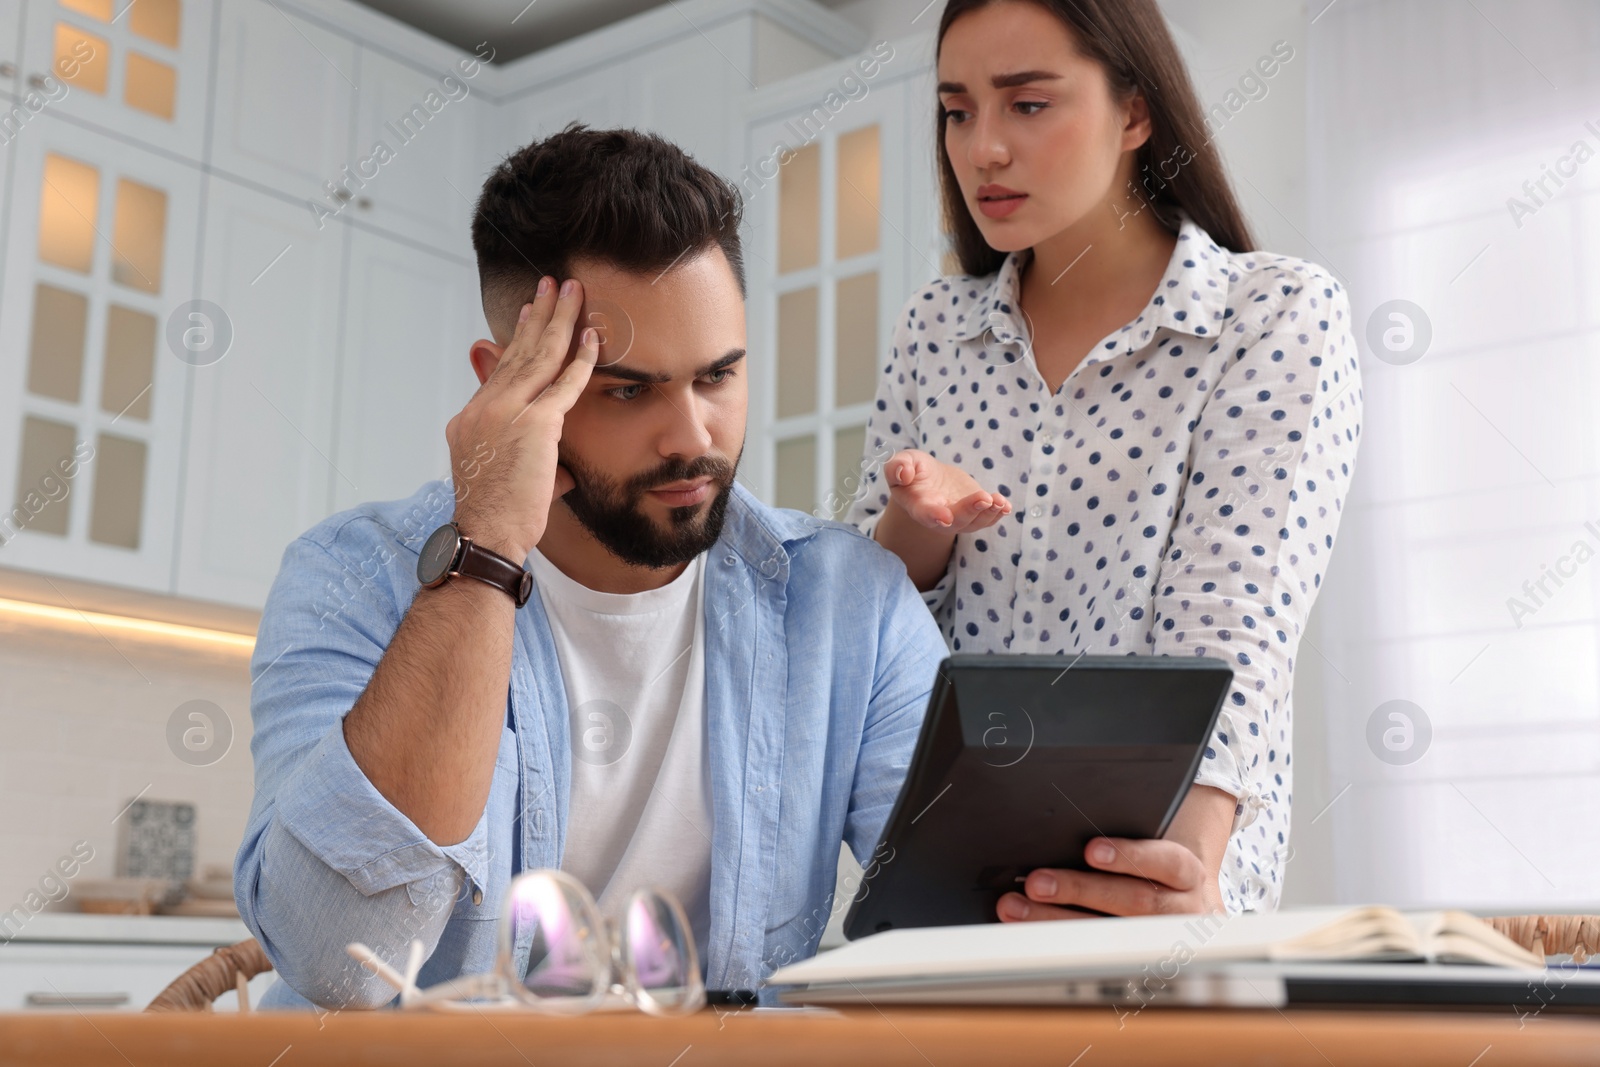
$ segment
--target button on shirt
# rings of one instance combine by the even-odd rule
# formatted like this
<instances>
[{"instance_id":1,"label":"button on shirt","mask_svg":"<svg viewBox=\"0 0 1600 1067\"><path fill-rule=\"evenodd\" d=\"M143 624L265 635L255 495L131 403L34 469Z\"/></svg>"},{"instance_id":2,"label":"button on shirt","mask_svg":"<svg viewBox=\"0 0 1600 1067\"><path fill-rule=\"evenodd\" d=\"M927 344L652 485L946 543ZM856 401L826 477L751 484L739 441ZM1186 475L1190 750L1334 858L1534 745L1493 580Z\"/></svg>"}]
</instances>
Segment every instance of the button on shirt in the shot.
<instances>
[{"instance_id":1,"label":"button on shirt","mask_svg":"<svg viewBox=\"0 0 1600 1067\"><path fill-rule=\"evenodd\" d=\"M1311 262L1270 253L1229 253L1186 217L1167 268L1150 302L1136 318L1101 340L1053 394L1037 371L1018 297L1029 250L1009 254L995 275L944 277L912 295L897 322L868 427L862 486L847 517L870 533L890 500L881 467L896 450L916 448L963 469L1011 501L1014 512L991 528L958 535L946 574L925 597L953 651L1190 655L1218 657L1233 666L1234 682L1196 780L1239 798L1219 884L1228 911L1271 909L1278 902L1289 829L1292 671L1301 633L1323 577L1356 458L1362 397L1347 294L1326 270Z\"/></svg>"}]
</instances>

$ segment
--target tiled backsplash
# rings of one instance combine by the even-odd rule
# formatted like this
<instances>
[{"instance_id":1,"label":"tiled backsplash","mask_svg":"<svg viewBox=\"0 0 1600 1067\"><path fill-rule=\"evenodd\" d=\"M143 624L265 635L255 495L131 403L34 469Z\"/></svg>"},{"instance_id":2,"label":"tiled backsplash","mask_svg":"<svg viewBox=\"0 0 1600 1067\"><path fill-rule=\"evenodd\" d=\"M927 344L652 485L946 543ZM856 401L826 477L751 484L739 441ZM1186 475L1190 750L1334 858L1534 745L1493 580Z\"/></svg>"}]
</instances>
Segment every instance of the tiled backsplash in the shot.
<instances>
[{"instance_id":1,"label":"tiled backsplash","mask_svg":"<svg viewBox=\"0 0 1600 1067\"><path fill-rule=\"evenodd\" d=\"M114 876L119 814L133 798L190 801L196 806L196 873L209 864L232 864L252 799L248 657L244 651L145 637L88 625L45 623L0 612L0 877L0 912L10 911L32 892L48 893L63 880L69 887L67 899L51 910L72 909L70 885L77 880ZM169 742L169 721L180 706L199 699L221 708L233 733L226 752L213 762L188 750L181 759ZM94 856L73 879L47 878L80 841L89 843Z\"/></svg>"}]
</instances>

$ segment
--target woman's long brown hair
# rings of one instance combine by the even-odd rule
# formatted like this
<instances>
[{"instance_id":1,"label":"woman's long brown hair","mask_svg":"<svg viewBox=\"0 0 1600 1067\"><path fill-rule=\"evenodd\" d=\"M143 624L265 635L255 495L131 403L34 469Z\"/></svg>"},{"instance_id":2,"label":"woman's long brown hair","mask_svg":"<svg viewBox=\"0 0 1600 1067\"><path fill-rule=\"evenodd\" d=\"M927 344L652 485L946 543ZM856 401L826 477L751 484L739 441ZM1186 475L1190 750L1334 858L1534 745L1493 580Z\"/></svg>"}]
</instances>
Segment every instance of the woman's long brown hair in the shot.
<instances>
[{"instance_id":1,"label":"woman's long brown hair","mask_svg":"<svg viewBox=\"0 0 1600 1067\"><path fill-rule=\"evenodd\" d=\"M1117 100L1141 91L1148 103L1152 134L1136 152L1134 193L1175 233L1178 227L1177 208L1187 213L1219 245L1235 252L1251 250L1255 245L1206 126L1186 68L1154 0L1027 0L1054 14L1069 28L1083 53L1100 65ZM936 103L936 139L945 225L963 273L982 277L998 270L1006 255L988 245L972 216L956 179L944 141L944 107ZM939 46L954 20L995 0L947 0L938 29Z\"/></svg>"}]
</instances>

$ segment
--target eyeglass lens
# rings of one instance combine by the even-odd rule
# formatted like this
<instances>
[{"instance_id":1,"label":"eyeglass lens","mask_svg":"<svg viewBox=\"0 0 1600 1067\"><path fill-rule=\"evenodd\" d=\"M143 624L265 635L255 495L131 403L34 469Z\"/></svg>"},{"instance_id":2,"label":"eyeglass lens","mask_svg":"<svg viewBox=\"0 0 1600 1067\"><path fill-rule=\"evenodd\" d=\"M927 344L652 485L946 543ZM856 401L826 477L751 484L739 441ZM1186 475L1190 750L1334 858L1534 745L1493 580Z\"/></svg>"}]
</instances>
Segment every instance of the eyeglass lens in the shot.
<instances>
[{"instance_id":1,"label":"eyeglass lens","mask_svg":"<svg viewBox=\"0 0 1600 1067\"><path fill-rule=\"evenodd\" d=\"M659 893L646 890L635 893L627 905L620 932L620 952L624 982L640 1008L660 1015L698 1010L703 1002L704 993L691 932L680 908Z\"/></svg>"},{"instance_id":2,"label":"eyeglass lens","mask_svg":"<svg viewBox=\"0 0 1600 1067\"><path fill-rule=\"evenodd\" d=\"M574 881L550 877L519 878L513 883L510 916L515 937L530 936L531 946L522 981L523 988L537 998L576 998L580 1001L591 1001L603 996L610 982L610 960L600 923L587 893Z\"/></svg>"}]
</instances>

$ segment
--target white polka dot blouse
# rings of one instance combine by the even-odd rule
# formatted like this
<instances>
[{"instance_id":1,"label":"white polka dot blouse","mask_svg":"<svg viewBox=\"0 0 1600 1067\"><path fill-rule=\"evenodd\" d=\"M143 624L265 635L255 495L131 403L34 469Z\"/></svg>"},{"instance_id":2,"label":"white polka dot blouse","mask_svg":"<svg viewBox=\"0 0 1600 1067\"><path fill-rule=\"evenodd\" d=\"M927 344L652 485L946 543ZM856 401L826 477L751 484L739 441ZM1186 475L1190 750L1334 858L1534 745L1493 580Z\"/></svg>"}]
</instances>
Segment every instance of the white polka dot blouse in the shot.
<instances>
[{"instance_id":1,"label":"white polka dot blouse","mask_svg":"<svg viewBox=\"0 0 1600 1067\"><path fill-rule=\"evenodd\" d=\"M919 449L969 472L985 488L1006 495L1015 511L991 528L958 535L945 577L924 595L954 652L1213 656L1231 663L1235 680L1196 780L1238 797L1234 828L1218 881L1229 912L1275 909L1287 858L1291 796L1291 685L1299 642L1332 549L1358 446L1362 391L1347 294L1325 268L1290 256L1225 251L1191 220L1184 217L1172 257L1152 299L1135 319L1101 340L1052 396L1033 360L1017 298L1028 251L1010 253L994 276L945 276L912 295L898 319L867 430L861 487L846 517L870 534L889 499L881 466L898 449Z\"/></svg>"}]
</instances>

